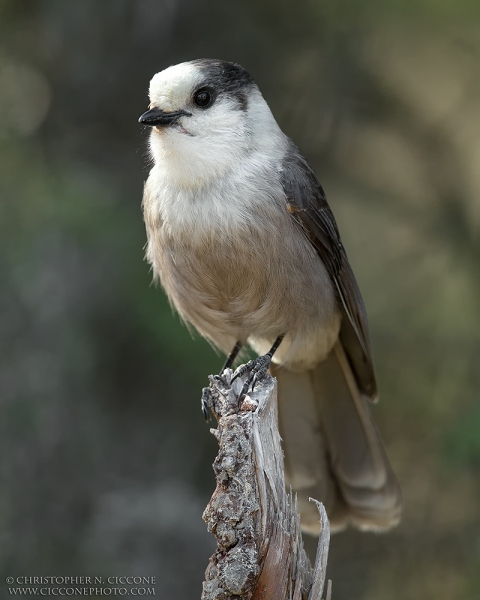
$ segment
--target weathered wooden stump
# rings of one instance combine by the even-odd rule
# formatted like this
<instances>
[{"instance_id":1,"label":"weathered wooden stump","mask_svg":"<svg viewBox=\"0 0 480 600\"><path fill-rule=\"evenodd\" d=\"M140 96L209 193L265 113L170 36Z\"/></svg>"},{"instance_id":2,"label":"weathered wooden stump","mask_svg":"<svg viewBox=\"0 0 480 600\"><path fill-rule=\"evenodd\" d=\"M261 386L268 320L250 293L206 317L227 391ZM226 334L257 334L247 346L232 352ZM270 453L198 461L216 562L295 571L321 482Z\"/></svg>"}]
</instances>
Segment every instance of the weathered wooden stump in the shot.
<instances>
[{"instance_id":1,"label":"weathered wooden stump","mask_svg":"<svg viewBox=\"0 0 480 600\"><path fill-rule=\"evenodd\" d=\"M210 377L210 389L212 397L212 409L218 421L217 429L211 430L219 442L219 451L213 466L216 475L217 487L203 515L209 529L217 539L217 550L210 559L203 588L202 600L321 600L324 586L330 535L329 522L323 505L317 501L321 530L315 563L313 570L304 550L296 501L291 492L286 494L284 476L283 455L278 427L277 395L276 380L269 375L256 385L254 392L245 397L240 406L237 398L244 381L240 378L231 383L232 370L227 369L222 378ZM327 600L332 592L329 581Z\"/></svg>"}]
</instances>

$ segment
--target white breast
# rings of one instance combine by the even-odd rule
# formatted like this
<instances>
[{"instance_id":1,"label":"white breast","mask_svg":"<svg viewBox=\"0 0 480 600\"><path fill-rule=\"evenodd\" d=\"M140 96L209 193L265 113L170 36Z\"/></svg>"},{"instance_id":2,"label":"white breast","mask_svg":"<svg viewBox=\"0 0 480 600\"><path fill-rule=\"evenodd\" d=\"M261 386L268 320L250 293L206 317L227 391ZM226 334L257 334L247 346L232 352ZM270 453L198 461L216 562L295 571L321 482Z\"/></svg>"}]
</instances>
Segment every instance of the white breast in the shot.
<instances>
[{"instance_id":1,"label":"white breast","mask_svg":"<svg viewBox=\"0 0 480 600\"><path fill-rule=\"evenodd\" d=\"M177 185L168 178L161 166L155 166L150 175L149 184L154 201L154 207L169 235L187 235L200 238L213 229L221 236L230 235L235 229L247 226L256 211L254 207L259 207L266 202L284 203L283 192L279 181L277 159L256 152L222 176L215 179L208 184L198 187L184 187Z\"/></svg>"}]
</instances>

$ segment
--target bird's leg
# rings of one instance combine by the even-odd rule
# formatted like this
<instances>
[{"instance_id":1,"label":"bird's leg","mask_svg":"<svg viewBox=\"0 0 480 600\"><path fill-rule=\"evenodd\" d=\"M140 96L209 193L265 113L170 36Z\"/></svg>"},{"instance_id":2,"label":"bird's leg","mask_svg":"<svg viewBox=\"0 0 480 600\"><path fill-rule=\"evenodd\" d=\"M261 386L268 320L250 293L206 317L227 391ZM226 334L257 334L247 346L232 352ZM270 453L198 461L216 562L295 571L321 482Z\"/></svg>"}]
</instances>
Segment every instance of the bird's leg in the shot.
<instances>
[{"instance_id":1,"label":"bird's leg","mask_svg":"<svg viewBox=\"0 0 480 600\"><path fill-rule=\"evenodd\" d=\"M201 405L204 417L207 422L210 420L209 411L212 405L212 398L209 386L202 389ZM242 341L237 341L234 347L229 355L226 360L221 370L219 375L214 376L221 379L221 376L226 369L231 367L234 361L237 356L243 345Z\"/></svg>"},{"instance_id":2,"label":"bird's leg","mask_svg":"<svg viewBox=\"0 0 480 600\"><path fill-rule=\"evenodd\" d=\"M280 335L275 341L270 351L266 354L258 357L239 367L234 373L231 381L233 382L237 377L241 376L247 372L251 372L250 373L242 389L239 397L240 399L247 393L251 386L253 392L253 390L257 381L265 376L271 363L272 358L282 341L285 335Z\"/></svg>"},{"instance_id":3,"label":"bird's leg","mask_svg":"<svg viewBox=\"0 0 480 600\"><path fill-rule=\"evenodd\" d=\"M243 345L242 341L237 341L237 342L234 347L230 354L227 358L220 373L221 375L227 368L231 368L235 359L237 356Z\"/></svg>"}]
</instances>

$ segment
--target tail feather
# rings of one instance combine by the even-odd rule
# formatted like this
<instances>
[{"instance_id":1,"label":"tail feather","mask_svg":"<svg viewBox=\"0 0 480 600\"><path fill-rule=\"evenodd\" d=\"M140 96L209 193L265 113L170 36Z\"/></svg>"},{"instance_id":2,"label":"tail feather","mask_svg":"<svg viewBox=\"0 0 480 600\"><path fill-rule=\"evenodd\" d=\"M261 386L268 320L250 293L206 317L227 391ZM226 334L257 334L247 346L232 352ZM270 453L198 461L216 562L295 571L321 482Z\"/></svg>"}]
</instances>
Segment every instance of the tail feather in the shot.
<instances>
[{"instance_id":1,"label":"tail feather","mask_svg":"<svg viewBox=\"0 0 480 600\"><path fill-rule=\"evenodd\" d=\"M401 495L398 483L391 467L382 442L369 410L369 402L358 390L348 360L339 341L329 356L313 370L300 372L289 371L276 366L273 371L278 380L280 429L284 444L287 480L298 493L302 526L304 530L319 534L318 516L313 505L307 501L310 496L322 501L325 505L333 529L343 529L349 522L362 529L379 530L390 528L399 522L401 510Z\"/></svg>"}]
</instances>

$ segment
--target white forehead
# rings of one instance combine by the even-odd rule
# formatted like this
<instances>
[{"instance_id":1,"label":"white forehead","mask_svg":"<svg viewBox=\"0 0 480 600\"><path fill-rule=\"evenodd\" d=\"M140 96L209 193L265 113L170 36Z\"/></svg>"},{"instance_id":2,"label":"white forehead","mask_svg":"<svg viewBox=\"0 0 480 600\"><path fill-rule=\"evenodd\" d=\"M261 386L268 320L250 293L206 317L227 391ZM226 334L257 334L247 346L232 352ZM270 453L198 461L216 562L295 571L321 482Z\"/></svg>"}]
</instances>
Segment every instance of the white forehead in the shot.
<instances>
[{"instance_id":1,"label":"white forehead","mask_svg":"<svg viewBox=\"0 0 480 600\"><path fill-rule=\"evenodd\" d=\"M150 83L149 94L151 103L157 105L169 104L173 102L184 101L189 98L194 88L201 83L203 79L202 74L197 66L187 62L172 66L154 75Z\"/></svg>"}]
</instances>

